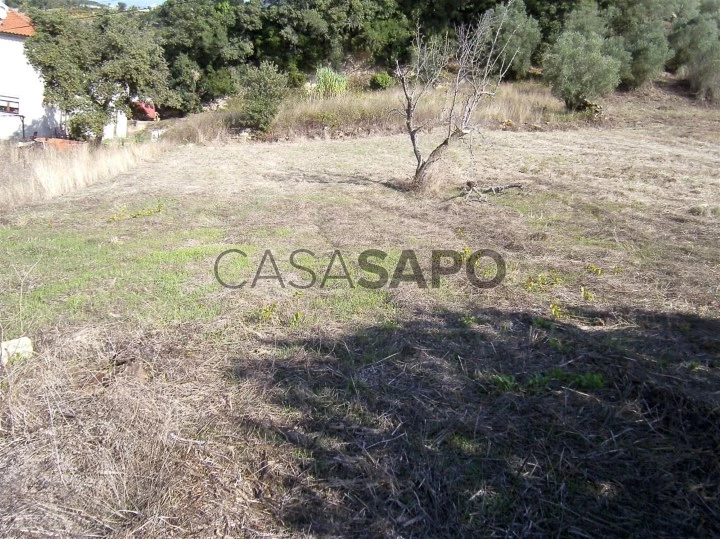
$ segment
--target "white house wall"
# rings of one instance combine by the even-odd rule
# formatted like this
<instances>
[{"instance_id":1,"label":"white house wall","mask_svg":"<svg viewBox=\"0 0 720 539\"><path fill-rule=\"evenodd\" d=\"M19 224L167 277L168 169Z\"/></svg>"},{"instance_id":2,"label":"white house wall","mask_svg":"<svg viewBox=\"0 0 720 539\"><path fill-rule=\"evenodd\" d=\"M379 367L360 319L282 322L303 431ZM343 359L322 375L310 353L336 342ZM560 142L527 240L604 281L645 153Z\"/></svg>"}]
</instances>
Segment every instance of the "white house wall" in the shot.
<instances>
[{"instance_id":1,"label":"white house wall","mask_svg":"<svg viewBox=\"0 0 720 539\"><path fill-rule=\"evenodd\" d=\"M39 75L27 61L24 51L24 42L26 38L7 34L0 34L0 90L0 95L19 98L19 115L0 113L0 140L22 138L22 125L20 115L25 117L25 134L29 139L35 131L40 136L52 136L55 131L55 127L59 125L59 115L51 108L46 108L43 104L44 85Z\"/></svg>"},{"instance_id":2,"label":"white house wall","mask_svg":"<svg viewBox=\"0 0 720 539\"><path fill-rule=\"evenodd\" d=\"M128 120L126 115L122 112L116 112L113 116L113 120L110 124L106 125L103 131L103 140L110 140L116 138L126 138L127 134Z\"/></svg>"}]
</instances>

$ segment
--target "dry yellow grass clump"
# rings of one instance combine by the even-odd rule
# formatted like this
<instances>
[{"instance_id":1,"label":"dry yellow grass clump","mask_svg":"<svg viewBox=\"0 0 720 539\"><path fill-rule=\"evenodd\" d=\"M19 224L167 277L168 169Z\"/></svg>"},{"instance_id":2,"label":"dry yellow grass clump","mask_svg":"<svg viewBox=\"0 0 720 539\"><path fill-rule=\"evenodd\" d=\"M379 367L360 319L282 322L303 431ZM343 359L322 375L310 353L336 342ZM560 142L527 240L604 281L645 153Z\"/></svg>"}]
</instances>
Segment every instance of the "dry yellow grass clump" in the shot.
<instances>
[{"instance_id":1,"label":"dry yellow grass clump","mask_svg":"<svg viewBox=\"0 0 720 539\"><path fill-rule=\"evenodd\" d=\"M9 144L0 146L0 204L14 206L30 201L47 199L77 190L125 172L138 163L156 156L165 149L165 145L141 143L127 143L120 145L115 144L98 147L83 145L60 151L50 148L20 148Z\"/></svg>"},{"instance_id":2,"label":"dry yellow grass clump","mask_svg":"<svg viewBox=\"0 0 720 539\"><path fill-rule=\"evenodd\" d=\"M229 140L231 126L235 123L235 117L239 115L238 111L225 110L221 111L209 111L190 115L182 119L170 122L166 133L161 136L164 142L171 144L202 144Z\"/></svg>"}]
</instances>

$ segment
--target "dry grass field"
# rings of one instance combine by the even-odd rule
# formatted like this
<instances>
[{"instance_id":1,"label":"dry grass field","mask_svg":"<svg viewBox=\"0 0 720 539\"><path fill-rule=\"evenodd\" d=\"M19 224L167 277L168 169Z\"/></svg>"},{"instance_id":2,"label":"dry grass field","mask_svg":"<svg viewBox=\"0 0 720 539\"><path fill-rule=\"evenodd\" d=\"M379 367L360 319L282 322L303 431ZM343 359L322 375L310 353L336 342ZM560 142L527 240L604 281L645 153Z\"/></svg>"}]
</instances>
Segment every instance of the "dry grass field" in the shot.
<instances>
[{"instance_id":1,"label":"dry grass field","mask_svg":"<svg viewBox=\"0 0 720 539\"><path fill-rule=\"evenodd\" d=\"M156 157L152 167L137 167L75 193L3 212L0 216L0 320L4 340L28 334L37 346L34 358L10 361L0 376L0 536L9 537L710 537L720 533L720 110L701 107L661 85L652 90L608 99L605 123L545 131L485 131L468 147L454 149L428 194L412 194L397 188L414 171L410 145L402 134L351 139L181 146ZM317 256L307 263L321 275L336 248L357 281L357 254L368 248L385 249L390 273L403 249L415 249L428 276L432 249L495 249L507 263L507 277L497 289L475 290L461 274L444 278L438 288L421 289L410 283L370 291L341 281L302 290L267 280L241 290L222 289L212 274L216 257L230 247L244 250L249 259L222 267L231 277L251 279L266 249L271 249L286 282L306 279L287 259L294 249L309 249ZM520 183L524 187L466 202L459 190L470 179L484 186Z\"/></svg>"}]
</instances>

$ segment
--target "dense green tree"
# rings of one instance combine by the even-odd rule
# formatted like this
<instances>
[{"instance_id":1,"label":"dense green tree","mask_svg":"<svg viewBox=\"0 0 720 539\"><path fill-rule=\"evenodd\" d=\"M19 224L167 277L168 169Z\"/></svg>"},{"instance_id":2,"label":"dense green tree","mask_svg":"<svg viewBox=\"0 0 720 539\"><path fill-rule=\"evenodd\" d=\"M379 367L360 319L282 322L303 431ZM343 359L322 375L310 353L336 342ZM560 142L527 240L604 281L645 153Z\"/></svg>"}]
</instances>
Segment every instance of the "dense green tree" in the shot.
<instances>
[{"instance_id":1,"label":"dense green tree","mask_svg":"<svg viewBox=\"0 0 720 539\"><path fill-rule=\"evenodd\" d=\"M298 9L291 1L268 5L262 12L262 31L255 41L257 59L268 60L284 68L294 64L301 69L308 70L324 62L339 63L343 59L342 39L337 29L332 27L324 15L330 18L330 13L322 13L311 5L305 9Z\"/></svg>"},{"instance_id":2,"label":"dense green tree","mask_svg":"<svg viewBox=\"0 0 720 539\"><path fill-rule=\"evenodd\" d=\"M667 12L666 0L642 0L641 2L629 3L624 0L608 4L602 11L594 0L582 0L574 10L567 15L563 30L577 32L585 36L596 35L604 39L604 52L620 61L620 74L622 82L631 87L637 87L653 79L663 71L665 63L670 54L666 33L666 25L662 18L662 14Z\"/></svg>"},{"instance_id":3,"label":"dense green tree","mask_svg":"<svg viewBox=\"0 0 720 539\"><path fill-rule=\"evenodd\" d=\"M45 102L54 105L71 116L70 127L75 137L101 140L103 128L116 111L128 112L133 98L149 99L159 104L172 100L168 87L169 72L160 47L151 28L143 27L139 19L130 15L116 16L106 13L88 20L72 19L63 11L43 12L37 11L32 14L37 34L26 41L25 49L29 62L41 73L45 87Z\"/></svg>"},{"instance_id":4,"label":"dense green tree","mask_svg":"<svg viewBox=\"0 0 720 539\"><path fill-rule=\"evenodd\" d=\"M603 38L594 33L587 36L575 31L564 31L546 55L544 62L544 77L558 97L562 98L569 110L577 110L585 100L592 100L612 92L620 81L620 62L605 52L605 43Z\"/></svg>"},{"instance_id":5,"label":"dense green tree","mask_svg":"<svg viewBox=\"0 0 720 539\"><path fill-rule=\"evenodd\" d=\"M690 63L696 51L708 51L717 37L715 29L720 29L720 0L688 0L678 12L674 18L669 38L674 54L673 58L668 62L670 69L675 70Z\"/></svg>"},{"instance_id":6,"label":"dense green tree","mask_svg":"<svg viewBox=\"0 0 720 539\"><path fill-rule=\"evenodd\" d=\"M198 110L203 102L237 92L238 86L237 71L247 65L269 61L288 73L293 85L301 84L306 75L323 66L341 67L350 58L381 66L393 65L396 59L407 60L412 36L417 26L428 36L449 34L452 38L456 25L477 20L486 10L497 8L498 0L310 0L168 0L146 17L158 28L165 58L170 68L170 83L184 111ZM517 52L508 75L520 78L526 74L532 59L539 61L564 31L577 33L594 44L600 39L602 56L617 60L621 80L630 87L638 86L654 78L667 66L674 71L683 65L698 76L712 72L715 39L711 25L700 25L701 19L720 24L720 0L599 0L515 0L499 38L508 51ZM76 5L81 0L11 0L17 4L43 6L66 4ZM702 54L710 55L707 62L702 62Z\"/></svg>"},{"instance_id":7,"label":"dense green tree","mask_svg":"<svg viewBox=\"0 0 720 539\"><path fill-rule=\"evenodd\" d=\"M361 24L350 32L347 49L355 54L365 54L370 61L389 65L398 59L402 59L406 57L414 29L410 19L403 13L395 0L374 0L366 2Z\"/></svg>"},{"instance_id":8,"label":"dense green tree","mask_svg":"<svg viewBox=\"0 0 720 539\"><path fill-rule=\"evenodd\" d=\"M170 72L172 88L178 99L178 107L186 112L198 110L201 104L199 82L204 72L197 62L184 53L179 53L170 64Z\"/></svg>"},{"instance_id":9,"label":"dense green tree","mask_svg":"<svg viewBox=\"0 0 720 539\"><path fill-rule=\"evenodd\" d=\"M614 0L609 2L604 14L612 34L623 38L625 49L630 55L630 67L622 76L623 82L631 87L638 87L653 80L664 70L666 61L672 56L667 37L671 19L677 16L676 11L683 3L679 0Z\"/></svg>"},{"instance_id":10,"label":"dense green tree","mask_svg":"<svg viewBox=\"0 0 720 539\"><path fill-rule=\"evenodd\" d=\"M190 2L183 0L167 0L153 14L161 32L165 57L171 66L171 84L182 100L181 108L185 110L196 110L201 101L219 97L232 90L228 68L243 65L253 53L252 32L260 28L260 7L256 1L247 3L231 3L226 0L197 0Z\"/></svg>"},{"instance_id":11,"label":"dense green tree","mask_svg":"<svg viewBox=\"0 0 720 539\"><path fill-rule=\"evenodd\" d=\"M399 10L395 0L293 0L264 2L260 0L240 1L199 0L192 3L181 0L169 0L157 10L155 17L162 30L166 58L172 66L173 86L181 96L186 110L197 108L200 102L231 90L228 68L238 67L248 62L259 63L269 61L293 74L294 79L300 79L299 70L309 72L322 65L340 65L348 55L361 56L370 61L388 61L404 54L410 39L410 23Z\"/></svg>"},{"instance_id":12,"label":"dense green tree","mask_svg":"<svg viewBox=\"0 0 720 539\"><path fill-rule=\"evenodd\" d=\"M700 1L691 1L687 3L686 8L676 15L672 23L668 38L673 51L673 56L667 63L669 69L673 72L677 71L681 66L686 65L690 59L691 48L698 45L693 35L693 28L699 20L700 12Z\"/></svg>"},{"instance_id":13,"label":"dense green tree","mask_svg":"<svg viewBox=\"0 0 720 539\"><path fill-rule=\"evenodd\" d=\"M402 12L412 21L418 21L427 35L442 33L458 25L478 20L485 12L501 3L495 0L476 0L471 2L466 0L400 0L398 4Z\"/></svg>"},{"instance_id":14,"label":"dense green tree","mask_svg":"<svg viewBox=\"0 0 720 539\"><path fill-rule=\"evenodd\" d=\"M408 47L412 34L412 26L409 20L402 14L397 12L387 17L374 20L368 20L363 27L362 32L354 39L354 52L364 52L370 60L390 65L393 60L406 58Z\"/></svg>"},{"instance_id":15,"label":"dense green tree","mask_svg":"<svg viewBox=\"0 0 720 539\"><path fill-rule=\"evenodd\" d=\"M564 26L564 32L576 32L586 37L597 36L602 39L602 51L604 55L612 57L619 62L619 74L621 80L626 80L632 77L632 56L628 50L625 38L621 36L613 35L609 23L611 8L601 11L595 0L581 0L575 8L565 17Z\"/></svg>"},{"instance_id":16,"label":"dense green tree","mask_svg":"<svg viewBox=\"0 0 720 539\"><path fill-rule=\"evenodd\" d=\"M215 69L210 65L206 71L205 76L199 80L198 88L201 95L211 100L225 97L236 93L237 89L237 84L232 69L225 67Z\"/></svg>"},{"instance_id":17,"label":"dense green tree","mask_svg":"<svg viewBox=\"0 0 720 539\"><path fill-rule=\"evenodd\" d=\"M504 59L508 61L512 58L512 62L508 74L512 77L519 79L526 77L531 65L532 55L540 43L542 37L538 22L527 14L524 0L515 0L509 7L498 36L499 40L499 46L506 51ZM499 24L502 17L497 14L495 25ZM497 10L499 14L503 10Z\"/></svg>"},{"instance_id":18,"label":"dense green tree","mask_svg":"<svg viewBox=\"0 0 720 539\"><path fill-rule=\"evenodd\" d=\"M582 0L567 16L564 21L563 27L564 31L577 32L585 36L589 36L595 34L604 38L608 37L610 34L607 17L599 8L598 4L593 0Z\"/></svg>"},{"instance_id":19,"label":"dense green tree","mask_svg":"<svg viewBox=\"0 0 720 539\"><path fill-rule=\"evenodd\" d=\"M322 64L340 65L348 55L362 56L371 61L389 61L404 54L409 44L412 25L395 0L289 0L280 2L271 2L262 9L262 28L255 40L257 61L268 59L284 68L291 69L291 65L310 72Z\"/></svg>"},{"instance_id":20,"label":"dense green tree","mask_svg":"<svg viewBox=\"0 0 720 539\"><path fill-rule=\"evenodd\" d=\"M611 35L603 39L603 53L615 59L619 62L619 74L621 83L633 80L633 58L628 46L626 39L621 36Z\"/></svg>"},{"instance_id":21,"label":"dense green tree","mask_svg":"<svg viewBox=\"0 0 720 539\"><path fill-rule=\"evenodd\" d=\"M4 2L10 7L17 8L21 10L42 9L40 10L55 9L72 9L76 10L85 6L90 6L103 8L107 8L107 5L91 0L8 0Z\"/></svg>"},{"instance_id":22,"label":"dense green tree","mask_svg":"<svg viewBox=\"0 0 720 539\"><path fill-rule=\"evenodd\" d=\"M624 81L632 87L638 87L653 80L664 71L666 61L672 56L666 35L663 22L658 19L650 19L635 26L624 36L627 43L627 49L631 56L630 77L623 77Z\"/></svg>"},{"instance_id":23,"label":"dense green tree","mask_svg":"<svg viewBox=\"0 0 720 539\"><path fill-rule=\"evenodd\" d=\"M705 47L694 50L688 65L688 72L691 84L700 99L715 102L720 101L720 39L718 39L716 33L716 39L705 42Z\"/></svg>"},{"instance_id":24,"label":"dense green tree","mask_svg":"<svg viewBox=\"0 0 720 539\"><path fill-rule=\"evenodd\" d=\"M675 69L685 68L693 88L701 99L716 101L720 100L720 23L717 9L713 3L702 4L698 14L689 20L680 22L672 33L671 38L675 51L675 56L670 62ZM703 11L710 8L710 12Z\"/></svg>"},{"instance_id":25,"label":"dense green tree","mask_svg":"<svg viewBox=\"0 0 720 539\"><path fill-rule=\"evenodd\" d=\"M563 22L568 14L578 5L579 0L560 0L556 1L546 0L526 0L526 5L529 15L538 21L545 42L552 42L555 38L562 31Z\"/></svg>"},{"instance_id":26,"label":"dense green tree","mask_svg":"<svg viewBox=\"0 0 720 539\"><path fill-rule=\"evenodd\" d=\"M687 0L601 0L601 4L605 9L607 19L613 32L618 35L628 36L641 25L653 21L665 22L670 21L685 4Z\"/></svg>"}]
</instances>

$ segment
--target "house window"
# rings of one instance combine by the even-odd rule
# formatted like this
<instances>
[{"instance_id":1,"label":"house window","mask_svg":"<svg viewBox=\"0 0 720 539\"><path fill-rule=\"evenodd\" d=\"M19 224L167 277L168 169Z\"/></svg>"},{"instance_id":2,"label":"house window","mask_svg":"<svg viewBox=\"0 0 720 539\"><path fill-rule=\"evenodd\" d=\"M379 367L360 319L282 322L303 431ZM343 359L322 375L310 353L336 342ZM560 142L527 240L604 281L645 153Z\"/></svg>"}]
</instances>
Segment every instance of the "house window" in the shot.
<instances>
[{"instance_id":1,"label":"house window","mask_svg":"<svg viewBox=\"0 0 720 539\"><path fill-rule=\"evenodd\" d=\"M0 113L13 114L19 114L19 98L15 97L0 95Z\"/></svg>"}]
</instances>

